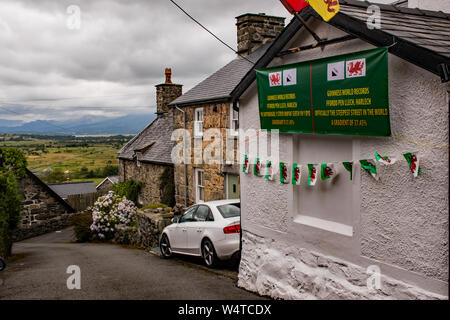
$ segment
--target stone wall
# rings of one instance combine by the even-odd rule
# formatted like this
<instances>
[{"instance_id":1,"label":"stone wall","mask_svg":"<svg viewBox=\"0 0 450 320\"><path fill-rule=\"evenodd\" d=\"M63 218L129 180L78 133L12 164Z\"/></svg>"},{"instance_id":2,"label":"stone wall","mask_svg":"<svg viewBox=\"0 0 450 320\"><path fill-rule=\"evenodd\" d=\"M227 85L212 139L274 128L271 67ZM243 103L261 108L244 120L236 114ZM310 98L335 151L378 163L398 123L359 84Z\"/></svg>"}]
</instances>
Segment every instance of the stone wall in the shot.
<instances>
[{"instance_id":1,"label":"stone wall","mask_svg":"<svg viewBox=\"0 0 450 320\"><path fill-rule=\"evenodd\" d=\"M227 142L227 136L230 125L230 103L216 103L214 104L201 104L183 108L186 113L186 127L191 138L190 142L191 153L188 159L187 173L188 179L188 205L195 203L196 196L195 183L195 169L204 169L205 186L204 193L205 201L221 200L226 198L225 179L225 171L239 173L236 163L238 159L238 138L229 136ZM176 203L184 206L185 198L184 164L175 164L175 195ZM203 138L194 138L194 114L196 108L203 108L204 117L203 122L204 135ZM212 154L218 162L218 164L204 164L204 155L209 154L213 143L222 148L222 154ZM184 122L183 113L174 110L174 130L180 129L184 129ZM218 143L214 141L214 138L206 137L205 132L209 129L215 129L222 139ZM226 163L226 158L234 159L230 164ZM227 158L227 152L231 154ZM227 150L226 145L230 146Z\"/></svg>"},{"instance_id":2,"label":"stone wall","mask_svg":"<svg viewBox=\"0 0 450 320\"><path fill-rule=\"evenodd\" d=\"M167 212L164 208L161 208L153 210L138 211L136 215L136 227L132 227L118 226L113 242L120 244L132 245L138 247L149 249L159 246L159 238L163 229L167 226L171 224L171 219L175 216L172 211Z\"/></svg>"},{"instance_id":3,"label":"stone wall","mask_svg":"<svg viewBox=\"0 0 450 320\"><path fill-rule=\"evenodd\" d=\"M108 193L111 189L114 184L108 179L101 185L101 186L97 188L97 192L101 195L104 195Z\"/></svg>"},{"instance_id":4,"label":"stone wall","mask_svg":"<svg viewBox=\"0 0 450 320\"><path fill-rule=\"evenodd\" d=\"M136 161L132 161L120 159L119 162L119 173L120 181L134 180L134 181L143 183L143 185L138 200L141 205L144 206L155 203L161 203L161 199L162 193L160 185L161 184L160 179L161 176L168 167L173 173L173 166L160 165Z\"/></svg>"},{"instance_id":5,"label":"stone wall","mask_svg":"<svg viewBox=\"0 0 450 320\"><path fill-rule=\"evenodd\" d=\"M70 219L72 215L70 208L62 203L62 199L58 199L45 186L43 182L37 182L38 177L28 176L19 182L19 187L24 198L22 221L14 236L14 241L18 241L50 232L62 229L70 225L71 223Z\"/></svg>"},{"instance_id":6,"label":"stone wall","mask_svg":"<svg viewBox=\"0 0 450 320\"><path fill-rule=\"evenodd\" d=\"M405 283L383 275L381 270L380 288L376 287L372 277L372 273L357 265L302 248L285 245L281 242L261 237L248 232L243 232L243 251L240 266L238 286L258 294L280 299L311 300L321 299L334 300L359 300L374 299L381 300L394 299L407 300L411 299L418 300L447 300L447 297L429 292L410 284ZM368 280L371 286L367 286Z\"/></svg>"}]
</instances>

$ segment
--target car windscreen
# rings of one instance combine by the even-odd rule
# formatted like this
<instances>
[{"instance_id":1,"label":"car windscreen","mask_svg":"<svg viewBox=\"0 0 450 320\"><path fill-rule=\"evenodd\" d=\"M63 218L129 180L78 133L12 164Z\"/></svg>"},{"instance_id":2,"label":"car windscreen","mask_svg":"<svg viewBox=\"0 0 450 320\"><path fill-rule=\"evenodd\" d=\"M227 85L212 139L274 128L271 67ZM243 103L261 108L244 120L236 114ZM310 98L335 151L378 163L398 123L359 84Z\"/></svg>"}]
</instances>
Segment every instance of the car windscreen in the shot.
<instances>
[{"instance_id":1,"label":"car windscreen","mask_svg":"<svg viewBox=\"0 0 450 320\"><path fill-rule=\"evenodd\" d=\"M222 205L217 207L223 218L227 218L238 217L240 216L240 203L233 203L235 204L230 204Z\"/></svg>"}]
</instances>

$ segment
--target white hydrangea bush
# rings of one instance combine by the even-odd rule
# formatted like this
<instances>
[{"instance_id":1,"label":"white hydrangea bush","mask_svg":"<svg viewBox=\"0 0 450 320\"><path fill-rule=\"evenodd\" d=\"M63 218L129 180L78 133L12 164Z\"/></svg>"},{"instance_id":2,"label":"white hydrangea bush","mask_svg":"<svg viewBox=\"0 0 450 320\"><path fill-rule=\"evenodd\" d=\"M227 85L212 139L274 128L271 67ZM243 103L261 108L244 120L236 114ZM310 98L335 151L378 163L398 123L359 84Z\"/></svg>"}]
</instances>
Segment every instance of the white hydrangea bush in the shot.
<instances>
[{"instance_id":1,"label":"white hydrangea bush","mask_svg":"<svg viewBox=\"0 0 450 320\"><path fill-rule=\"evenodd\" d=\"M124 197L120 197L111 190L107 195L98 198L94 204L92 213L93 223L90 228L95 237L101 240L110 239L113 237L117 225L130 225L132 222L137 209L134 203L128 200Z\"/></svg>"}]
</instances>

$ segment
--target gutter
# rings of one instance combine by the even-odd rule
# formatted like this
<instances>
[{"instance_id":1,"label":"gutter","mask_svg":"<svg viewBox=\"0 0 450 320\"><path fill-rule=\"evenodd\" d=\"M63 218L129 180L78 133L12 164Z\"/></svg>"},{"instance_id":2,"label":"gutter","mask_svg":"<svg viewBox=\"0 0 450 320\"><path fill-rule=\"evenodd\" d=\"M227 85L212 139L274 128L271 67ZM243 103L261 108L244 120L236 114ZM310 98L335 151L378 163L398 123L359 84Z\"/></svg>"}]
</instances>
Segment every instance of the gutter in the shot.
<instances>
[{"instance_id":1,"label":"gutter","mask_svg":"<svg viewBox=\"0 0 450 320\"><path fill-rule=\"evenodd\" d=\"M184 123L184 132L183 145L184 165L184 173L185 193L185 208L187 208L188 204L188 192L187 173L187 164L186 145L186 134L187 126L186 119L186 115L185 111L179 108L178 105L174 105L174 107L178 110L183 113Z\"/></svg>"}]
</instances>

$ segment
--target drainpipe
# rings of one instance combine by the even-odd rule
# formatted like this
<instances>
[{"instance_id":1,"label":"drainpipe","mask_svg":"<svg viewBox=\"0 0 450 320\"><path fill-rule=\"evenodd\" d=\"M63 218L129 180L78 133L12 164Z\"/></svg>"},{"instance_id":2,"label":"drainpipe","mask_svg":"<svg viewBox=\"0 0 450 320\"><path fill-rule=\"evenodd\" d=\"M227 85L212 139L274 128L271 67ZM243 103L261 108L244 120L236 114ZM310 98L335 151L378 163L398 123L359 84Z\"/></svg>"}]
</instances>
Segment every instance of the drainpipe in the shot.
<instances>
[{"instance_id":1,"label":"drainpipe","mask_svg":"<svg viewBox=\"0 0 450 320\"><path fill-rule=\"evenodd\" d=\"M183 149L184 161L184 172L185 192L185 208L187 208L188 204L188 192L187 173L187 164L186 145L187 141L186 140L186 134L187 126L186 119L186 115L185 111L181 109L176 105L175 104L175 108L181 112L183 113L184 123L184 132L183 145L184 151Z\"/></svg>"}]
</instances>

